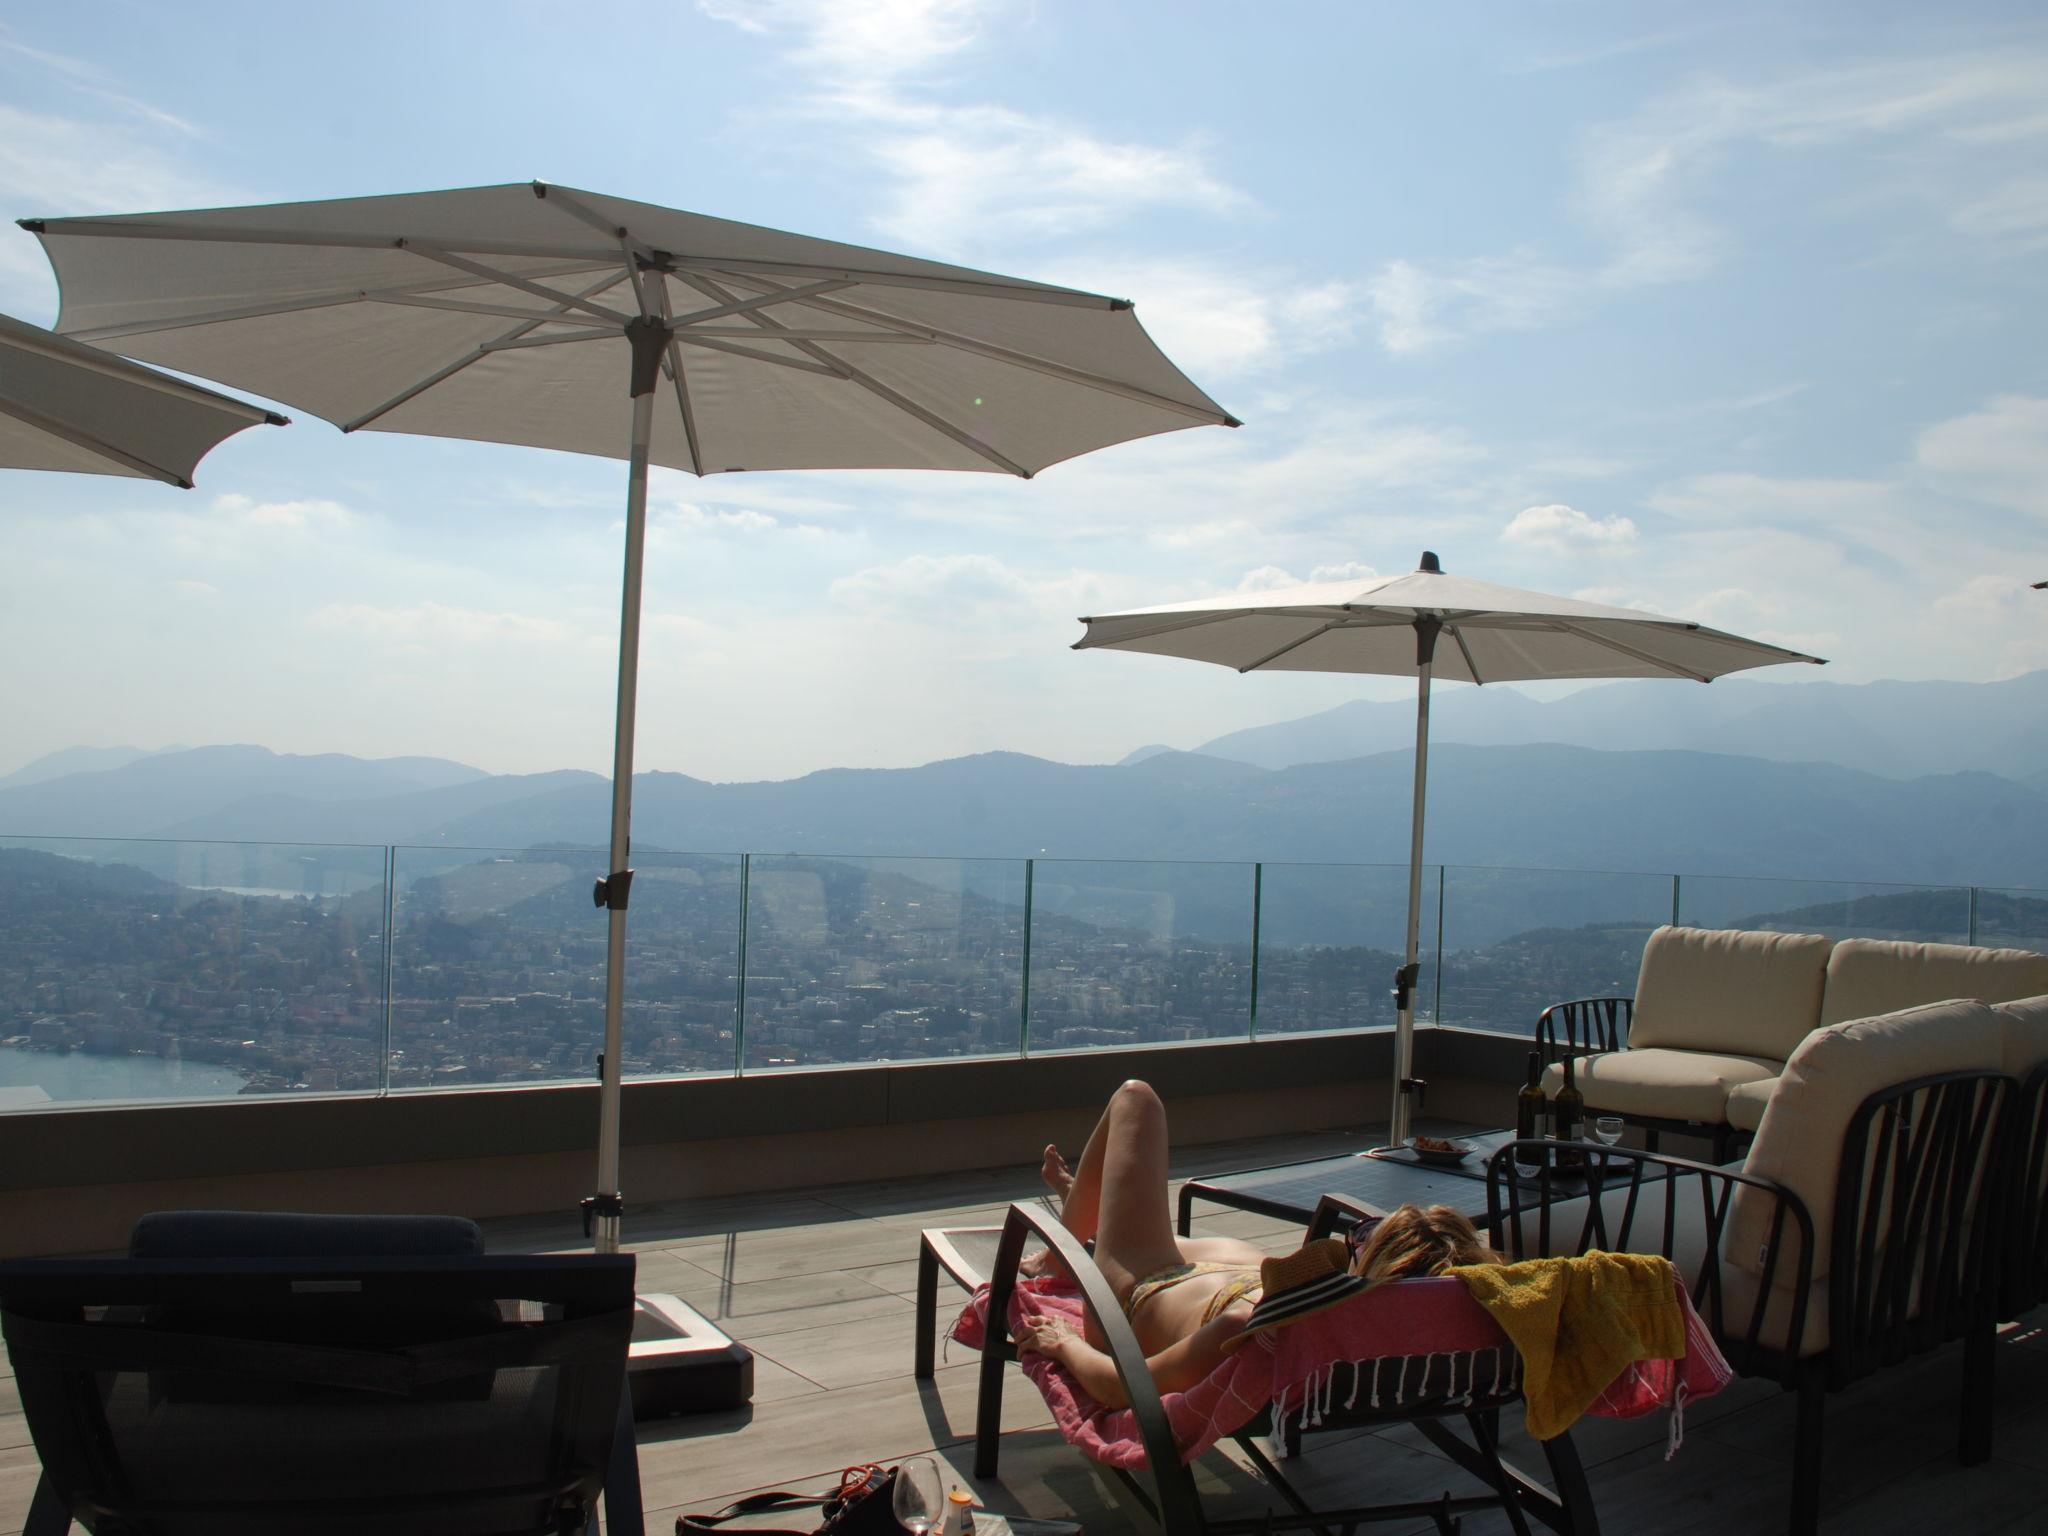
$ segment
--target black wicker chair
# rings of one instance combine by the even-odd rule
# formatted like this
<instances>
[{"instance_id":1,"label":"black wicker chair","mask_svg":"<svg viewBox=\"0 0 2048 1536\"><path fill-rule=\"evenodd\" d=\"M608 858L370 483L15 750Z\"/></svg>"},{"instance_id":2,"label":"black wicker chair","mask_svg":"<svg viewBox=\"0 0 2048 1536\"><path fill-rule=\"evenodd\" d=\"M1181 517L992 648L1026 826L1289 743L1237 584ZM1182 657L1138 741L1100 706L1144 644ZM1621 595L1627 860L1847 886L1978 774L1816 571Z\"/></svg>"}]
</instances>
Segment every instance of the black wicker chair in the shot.
<instances>
[{"instance_id":1,"label":"black wicker chair","mask_svg":"<svg viewBox=\"0 0 2048 1536\"><path fill-rule=\"evenodd\" d=\"M623 1378L633 1313L631 1256L495 1257L444 1250L450 1229L382 1227L372 1219L236 1217L207 1212L138 1229L136 1246L152 1256L122 1260L18 1262L0 1265L0 1324L42 1470L23 1536L60 1536L74 1519L96 1536L196 1536L228 1530L269 1530L335 1536L373 1530L392 1536L563 1536L593 1528L602 1493L608 1530L638 1536L640 1493ZM321 1256L352 1241L401 1248L398 1255Z\"/></svg>"},{"instance_id":2,"label":"black wicker chair","mask_svg":"<svg viewBox=\"0 0 2048 1536\"><path fill-rule=\"evenodd\" d=\"M1795 1190L1739 1171L1632 1149L1517 1142L1497 1151L1489 1166L1489 1220L1493 1241L1510 1259L1599 1249L1661 1253L1673 1261L1735 1370L1775 1382L1799 1397L1790 1529L1799 1536L1818 1529L1825 1396L1905 1359L1964 1339L1965 1409L1958 1447L1966 1465L1989 1456L1991 1340L2003 1269L1993 1235L2009 1197L2002 1171L2011 1080L1997 1073L1953 1073L1902 1083L1868 1096L1847 1123L1830 1230L1818 1233L1807 1203ZM1745 1234L1763 1230L1756 1268L1731 1262L1727 1245L1739 1206L1753 1201ZM1826 1247L1830 1268L1824 1282L1812 1281L1816 1241ZM1827 1337L1819 1338L1811 1315L1825 1285ZM1533 1168L1517 1162L1518 1147L1538 1159Z\"/></svg>"},{"instance_id":3,"label":"black wicker chair","mask_svg":"<svg viewBox=\"0 0 2048 1536\"><path fill-rule=\"evenodd\" d=\"M1411 1422L1447 1458L1479 1481L1483 1494L1347 1508L1313 1509L1256 1441L1257 1435L1281 1435L1290 1456L1299 1449L1304 1429L1297 1421L1270 1426L1270 1413L1249 1424L1233 1438L1294 1513L1213 1519L1204 1511L1191 1468L1183 1462L1143 1353L1107 1281L1081 1245L1042 1205L1012 1205L993 1266L976 1423L975 1476L992 1479L998 1471L1004 1367L1015 1356L1005 1321L1026 1239L1042 1242L1067 1266L1109 1345L1146 1450L1147 1472L1141 1477L1120 1469L1107 1469L1167 1536L1243 1536L1304 1530L1353 1529L1362 1522L1392 1520L1433 1521L1443 1536L1453 1536L1463 1512L1498 1507L1518 1536L1528 1536L1531 1519L1567 1536L1597 1536L1598 1527L1589 1487L1568 1433L1543 1444L1553 1486L1547 1486L1501 1457L1498 1430L1499 1410L1521 1400L1519 1364L1504 1345L1497 1374L1479 1366L1456 1382L1448 1356L1406 1358L1400 1363L1404 1382L1412 1365L1414 1378L1400 1406L1325 1406L1311 1434L1380 1423ZM1365 1214L1346 1201L1325 1197L1307 1235L1324 1236ZM1469 1440L1450 1426L1461 1419Z\"/></svg>"}]
</instances>

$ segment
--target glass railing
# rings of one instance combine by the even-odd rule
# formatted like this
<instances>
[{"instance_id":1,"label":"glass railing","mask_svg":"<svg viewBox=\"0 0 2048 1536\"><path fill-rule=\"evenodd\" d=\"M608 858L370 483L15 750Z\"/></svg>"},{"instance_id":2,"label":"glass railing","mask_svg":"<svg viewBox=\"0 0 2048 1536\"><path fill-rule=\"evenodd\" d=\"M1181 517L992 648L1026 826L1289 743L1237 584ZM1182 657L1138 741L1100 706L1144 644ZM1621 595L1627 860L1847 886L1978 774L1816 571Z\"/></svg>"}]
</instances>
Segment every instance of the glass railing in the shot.
<instances>
[{"instance_id":1,"label":"glass railing","mask_svg":"<svg viewBox=\"0 0 2048 1536\"><path fill-rule=\"evenodd\" d=\"M679 1077L1239 1039L1391 1026L1408 886L1406 866L764 856L648 852L636 854L621 1070L629 1077ZM478 849L0 838L0 1108L276 1094L361 1093L584 1080L595 1074L602 1033L606 924L589 895L603 855L584 849ZM2048 949L2048 891L1430 866L1422 881L1417 1020L1526 1035L1548 1002L1631 991L1647 933L1664 922Z\"/></svg>"}]
</instances>

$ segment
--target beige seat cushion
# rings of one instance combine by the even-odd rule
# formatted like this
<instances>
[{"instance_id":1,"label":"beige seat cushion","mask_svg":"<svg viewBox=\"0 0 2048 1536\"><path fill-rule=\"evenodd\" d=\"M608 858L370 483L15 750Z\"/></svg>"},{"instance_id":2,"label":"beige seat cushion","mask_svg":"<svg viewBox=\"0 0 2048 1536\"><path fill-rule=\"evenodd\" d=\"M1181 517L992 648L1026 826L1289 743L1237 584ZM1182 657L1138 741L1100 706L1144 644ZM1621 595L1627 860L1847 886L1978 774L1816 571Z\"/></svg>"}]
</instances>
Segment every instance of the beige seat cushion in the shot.
<instances>
[{"instance_id":1,"label":"beige seat cushion","mask_svg":"<svg viewBox=\"0 0 2048 1536\"><path fill-rule=\"evenodd\" d=\"M1818 935L1666 927L1657 929L1646 944L1636 991L1629 1046L1690 1049L1785 1060L1818 1021L1831 941Z\"/></svg>"},{"instance_id":2,"label":"beige seat cushion","mask_svg":"<svg viewBox=\"0 0 2048 1536\"><path fill-rule=\"evenodd\" d=\"M1993 1008L2001 1032L2003 1071L2022 1082L2041 1064L2048 1061L2048 995L2001 1003Z\"/></svg>"},{"instance_id":3,"label":"beige seat cushion","mask_svg":"<svg viewBox=\"0 0 2048 1536\"><path fill-rule=\"evenodd\" d=\"M1828 1274L1836 1183L1847 1126L1865 1098L1882 1089L1943 1072L2003 1070L2000 1022L1987 1005L1973 1000L1956 1000L1838 1024L1814 1032L1794 1051L1769 1099L1745 1166L1747 1173L1776 1181L1800 1195L1813 1218L1815 1241L1812 1280L1821 1282ZM1736 1191L1722 1248L1727 1261L1754 1275L1761 1272L1769 1229L1769 1202L1747 1190ZM1778 1275L1789 1278L1797 1258L1797 1233L1788 1228Z\"/></svg>"},{"instance_id":4,"label":"beige seat cushion","mask_svg":"<svg viewBox=\"0 0 2048 1536\"><path fill-rule=\"evenodd\" d=\"M1994 1004L2048 993L2048 956L2024 950L1854 939L1838 942L1829 958L1820 1017L1821 1025L1862 1018L1952 998L1972 998Z\"/></svg>"},{"instance_id":5,"label":"beige seat cushion","mask_svg":"<svg viewBox=\"0 0 2048 1536\"><path fill-rule=\"evenodd\" d=\"M1728 1124L1738 1130L1754 1132L1759 1126L1771 1095L1776 1088L1777 1077L1739 1084L1730 1090L1725 1111Z\"/></svg>"},{"instance_id":6,"label":"beige seat cushion","mask_svg":"<svg viewBox=\"0 0 2048 1536\"><path fill-rule=\"evenodd\" d=\"M1576 1081L1589 1110L1715 1124L1723 1123L1730 1090L1737 1085L1776 1077L1784 1065L1779 1059L1647 1047L1576 1059ZM1547 1094L1554 1095L1564 1080L1562 1063L1549 1067L1542 1082Z\"/></svg>"}]
</instances>

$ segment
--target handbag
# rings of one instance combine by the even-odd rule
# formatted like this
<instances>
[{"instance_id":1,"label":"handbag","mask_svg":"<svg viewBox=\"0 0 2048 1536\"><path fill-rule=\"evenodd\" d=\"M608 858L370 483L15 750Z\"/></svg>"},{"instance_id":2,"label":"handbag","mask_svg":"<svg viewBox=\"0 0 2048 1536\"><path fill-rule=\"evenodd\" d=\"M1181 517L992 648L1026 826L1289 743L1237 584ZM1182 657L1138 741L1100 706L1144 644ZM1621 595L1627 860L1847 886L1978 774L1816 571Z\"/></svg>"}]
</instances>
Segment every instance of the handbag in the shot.
<instances>
[{"instance_id":1,"label":"handbag","mask_svg":"<svg viewBox=\"0 0 2048 1536\"><path fill-rule=\"evenodd\" d=\"M837 1488L828 1495L808 1495L782 1490L759 1493L742 1498L714 1515L678 1515L675 1524L676 1536L717 1536L720 1527L741 1516L805 1509L821 1510L823 1523L801 1529L748 1526L745 1536L904 1536L905 1529L894 1514L895 1469L871 1464L844 1469Z\"/></svg>"}]
</instances>

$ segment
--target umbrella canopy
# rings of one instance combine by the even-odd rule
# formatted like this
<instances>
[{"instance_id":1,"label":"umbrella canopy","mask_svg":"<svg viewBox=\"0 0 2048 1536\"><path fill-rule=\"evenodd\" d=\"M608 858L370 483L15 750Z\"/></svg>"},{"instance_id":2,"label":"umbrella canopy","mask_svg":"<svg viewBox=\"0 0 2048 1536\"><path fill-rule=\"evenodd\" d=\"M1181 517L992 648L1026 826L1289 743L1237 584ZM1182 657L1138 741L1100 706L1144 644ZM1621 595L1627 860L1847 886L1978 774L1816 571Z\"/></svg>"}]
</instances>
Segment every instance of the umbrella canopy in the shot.
<instances>
[{"instance_id":1,"label":"umbrella canopy","mask_svg":"<svg viewBox=\"0 0 2048 1536\"><path fill-rule=\"evenodd\" d=\"M661 401L646 444L649 462L701 474L746 469L941 468L1031 474L1054 462L1123 440L1231 418L1181 373L1147 337L1129 302L567 188L526 183L462 190L147 215L21 221L41 238L63 286L63 334L289 402L343 427L512 443L623 458L630 453L620 395L636 341L659 359Z\"/></svg>"},{"instance_id":2,"label":"umbrella canopy","mask_svg":"<svg viewBox=\"0 0 2048 1536\"><path fill-rule=\"evenodd\" d=\"M5 315L0 315L0 467L154 478L189 490L197 463L223 439L256 424L286 424L282 416L124 360Z\"/></svg>"},{"instance_id":3,"label":"umbrella canopy","mask_svg":"<svg viewBox=\"0 0 2048 1536\"><path fill-rule=\"evenodd\" d=\"M442 192L146 215L21 221L41 239L63 286L60 331L100 346L225 381L307 409L350 431L374 430L512 443L629 460L609 871L594 894L609 916L597 1193L584 1203L601 1252L617 1248L621 1030L642 562L649 463L704 474L748 469L953 468L1030 476L1047 465L1121 441L1203 424L1238 425L1165 358L1121 300L534 182Z\"/></svg>"},{"instance_id":4,"label":"umbrella canopy","mask_svg":"<svg viewBox=\"0 0 2048 1536\"><path fill-rule=\"evenodd\" d=\"M1400 576L1310 584L1082 618L1087 631L1074 649L1115 648L1210 662L1242 672L1269 670L1415 675L1418 680L1417 735L1404 963L1395 979L1397 1018L1390 1142L1397 1146L1408 1137L1412 1098L1422 1085L1412 1077L1413 990L1417 977L1430 688L1433 676L1480 684L1488 682L1670 676L1704 682L1733 671L1786 662L1822 663L1815 657L1657 614L1558 597L1445 574L1435 554L1424 552L1418 571Z\"/></svg>"}]
</instances>

